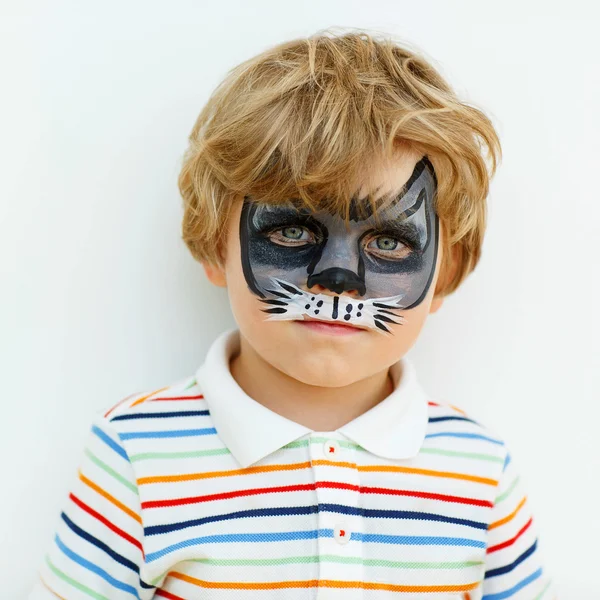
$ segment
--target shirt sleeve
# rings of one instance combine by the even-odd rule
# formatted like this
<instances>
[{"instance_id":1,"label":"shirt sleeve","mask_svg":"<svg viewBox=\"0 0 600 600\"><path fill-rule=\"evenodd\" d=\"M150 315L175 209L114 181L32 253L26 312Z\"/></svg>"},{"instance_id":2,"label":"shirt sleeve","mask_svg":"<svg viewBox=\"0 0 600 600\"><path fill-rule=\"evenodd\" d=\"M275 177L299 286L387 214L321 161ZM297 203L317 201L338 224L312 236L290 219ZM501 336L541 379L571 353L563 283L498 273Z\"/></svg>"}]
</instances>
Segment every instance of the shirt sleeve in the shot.
<instances>
[{"instance_id":1,"label":"shirt sleeve","mask_svg":"<svg viewBox=\"0 0 600 600\"><path fill-rule=\"evenodd\" d=\"M525 485L509 451L507 450L502 474L498 484L487 537L486 561L482 600L558 600L554 585L543 564L543 556L539 546L538 534L530 503L525 492Z\"/></svg>"},{"instance_id":2,"label":"shirt sleeve","mask_svg":"<svg viewBox=\"0 0 600 600\"><path fill-rule=\"evenodd\" d=\"M99 600L147 600L154 597L155 588L143 580L144 551L140 500L135 475L127 453L111 423L98 412L93 422L77 474L66 499L50 546L38 571L39 580L27 600L88 600L92 598Z\"/></svg>"}]
</instances>

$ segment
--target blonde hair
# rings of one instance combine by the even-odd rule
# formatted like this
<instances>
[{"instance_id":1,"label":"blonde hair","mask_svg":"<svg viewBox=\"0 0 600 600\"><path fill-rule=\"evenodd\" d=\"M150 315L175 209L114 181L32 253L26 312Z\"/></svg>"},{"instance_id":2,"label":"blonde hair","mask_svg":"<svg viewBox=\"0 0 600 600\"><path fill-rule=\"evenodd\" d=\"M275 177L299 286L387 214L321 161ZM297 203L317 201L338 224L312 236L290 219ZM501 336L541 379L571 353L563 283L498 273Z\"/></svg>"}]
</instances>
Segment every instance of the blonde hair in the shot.
<instances>
[{"instance_id":1,"label":"blonde hair","mask_svg":"<svg viewBox=\"0 0 600 600\"><path fill-rule=\"evenodd\" d=\"M349 204L366 165L378 156L391 157L399 146L410 148L428 157L434 167L438 184L435 206L443 228L443 255L435 294L446 295L454 291L479 261L486 222L486 196L501 153L500 141L490 120L481 110L460 101L444 78L422 57L387 37L359 30L336 35L324 29L311 37L292 40L275 46L231 69L203 107L191 132L178 181L184 205L182 237L195 259L223 266L228 218L235 200L247 195L261 202L276 204L295 198L310 209L324 208L348 218Z\"/></svg>"}]
</instances>

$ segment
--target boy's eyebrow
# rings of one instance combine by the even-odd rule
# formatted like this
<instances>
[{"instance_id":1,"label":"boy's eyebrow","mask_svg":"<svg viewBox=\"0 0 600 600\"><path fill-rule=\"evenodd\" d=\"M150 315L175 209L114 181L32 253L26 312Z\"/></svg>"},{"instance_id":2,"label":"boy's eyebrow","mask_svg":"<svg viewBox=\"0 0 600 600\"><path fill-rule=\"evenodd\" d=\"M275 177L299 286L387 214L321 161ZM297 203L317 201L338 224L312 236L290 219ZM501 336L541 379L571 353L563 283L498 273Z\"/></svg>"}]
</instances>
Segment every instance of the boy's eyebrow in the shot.
<instances>
[{"instance_id":1,"label":"boy's eyebrow","mask_svg":"<svg viewBox=\"0 0 600 600\"><path fill-rule=\"evenodd\" d=\"M284 224L287 222L291 223L299 221L307 224L312 223L317 225L321 222L307 209L302 208L298 209L288 206L274 206L270 205L266 210L258 211L252 217L255 226L266 227Z\"/></svg>"},{"instance_id":2,"label":"boy's eyebrow","mask_svg":"<svg viewBox=\"0 0 600 600\"><path fill-rule=\"evenodd\" d=\"M416 164L411 175L397 194L386 202L383 198L376 202L378 216L394 212L394 209L411 190L430 163L427 157L423 157ZM270 210L262 212L259 218L268 221L268 214L275 212L277 216L273 215L272 219L302 216L309 219L313 219L313 213L302 203L301 199L292 197L287 199L287 205L269 205ZM418 211L426 197L426 185L423 184L415 202L401 213L382 221L376 217L375 220L380 226L386 223L389 230L389 224L396 224L407 219ZM364 203L358 211L358 205L360 201L356 198L352 198L350 204L350 220L359 221L374 218L373 207ZM398 232L404 234L409 232L415 234L415 228L397 227ZM252 196L246 195L243 199L253 201Z\"/></svg>"},{"instance_id":3,"label":"boy's eyebrow","mask_svg":"<svg viewBox=\"0 0 600 600\"><path fill-rule=\"evenodd\" d=\"M409 223L404 220L391 220L389 221L383 221L379 227L376 227L376 230L384 233L389 233L407 241L417 247L419 246L421 237L418 227L413 223Z\"/></svg>"}]
</instances>

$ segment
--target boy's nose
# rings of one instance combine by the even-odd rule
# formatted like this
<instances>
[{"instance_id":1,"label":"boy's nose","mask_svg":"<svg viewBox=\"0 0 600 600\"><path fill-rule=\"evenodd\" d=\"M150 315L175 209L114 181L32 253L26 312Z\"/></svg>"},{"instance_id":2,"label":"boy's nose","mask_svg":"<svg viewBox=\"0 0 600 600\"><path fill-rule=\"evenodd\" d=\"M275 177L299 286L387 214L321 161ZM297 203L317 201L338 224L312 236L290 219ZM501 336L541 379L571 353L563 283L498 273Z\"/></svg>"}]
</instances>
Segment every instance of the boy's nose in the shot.
<instances>
[{"instance_id":1,"label":"boy's nose","mask_svg":"<svg viewBox=\"0 0 600 600\"><path fill-rule=\"evenodd\" d=\"M357 274L350 270L337 267L332 267L315 274L311 274L308 278L307 285L310 290L316 286L319 292L323 289L332 291L337 294L341 294L347 292L360 297L366 293L366 287L363 279Z\"/></svg>"}]
</instances>

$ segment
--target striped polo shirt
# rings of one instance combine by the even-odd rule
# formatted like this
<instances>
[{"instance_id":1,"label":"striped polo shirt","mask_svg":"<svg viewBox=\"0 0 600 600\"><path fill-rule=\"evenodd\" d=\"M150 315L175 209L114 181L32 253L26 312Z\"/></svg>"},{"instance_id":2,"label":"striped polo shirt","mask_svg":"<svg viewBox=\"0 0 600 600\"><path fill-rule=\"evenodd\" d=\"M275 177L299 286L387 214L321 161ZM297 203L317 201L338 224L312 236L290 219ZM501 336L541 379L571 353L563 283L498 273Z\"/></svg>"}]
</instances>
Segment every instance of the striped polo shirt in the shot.
<instances>
[{"instance_id":1,"label":"striped polo shirt","mask_svg":"<svg viewBox=\"0 0 600 600\"><path fill-rule=\"evenodd\" d=\"M239 330L230 328L213 342L203 363L194 374L162 388L128 396L112 408L96 414L83 455L39 573L40 579L28 599L121 600L160 598L175 600L379 600L392 598L483 600L554 600L554 586L544 568L531 509L519 474L504 442L455 406L431 400L418 382L412 362L405 357L390 368L395 390L382 402L335 431L315 431L275 413L246 395L229 371L229 359L239 351Z\"/></svg>"}]
</instances>

